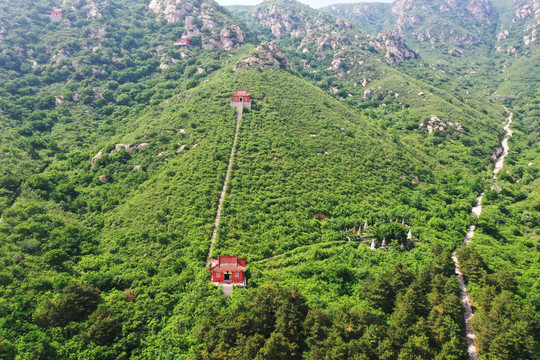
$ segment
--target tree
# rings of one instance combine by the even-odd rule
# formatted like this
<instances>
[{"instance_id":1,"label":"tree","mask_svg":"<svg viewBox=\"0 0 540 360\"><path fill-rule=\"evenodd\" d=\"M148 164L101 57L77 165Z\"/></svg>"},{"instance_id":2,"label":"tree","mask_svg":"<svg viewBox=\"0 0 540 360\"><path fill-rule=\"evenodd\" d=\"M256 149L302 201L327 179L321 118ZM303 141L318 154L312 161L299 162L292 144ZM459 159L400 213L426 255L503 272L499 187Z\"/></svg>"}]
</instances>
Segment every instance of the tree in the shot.
<instances>
[{"instance_id":1,"label":"tree","mask_svg":"<svg viewBox=\"0 0 540 360\"><path fill-rule=\"evenodd\" d=\"M402 223L390 222L392 223L384 223L378 226L375 231L375 235L377 239L381 240L384 238L386 238L387 243L393 242L397 243L401 243L406 240L407 235L408 231L408 228L400 224Z\"/></svg>"},{"instance_id":2,"label":"tree","mask_svg":"<svg viewBox=\"0 0 540 360\"><path fill-rule=\"evenodd\" d=\"M111 346L116 340L116 338L122 334L122 328L118 320L114 318L111 310L104 306L99 306L97 310L90 316L89 320L91 325L88 329L88 334L93 341L102 346Z\"/></svg>"},{"instance_id":3,"label":"tree","mask_svg":"<svg viewBox=\"0 0 540 360\"><path fill-rule=\"evenodd\" d=\"M66 325L70 322L77 322L82 320L95 310L100 300L99 291L84 284L70 283L64 289L61 295L55 301L47 300L38 310L34 316L35 321L40 325L53 327Z\"/></svg>"},{"instance_id":4,"label":"tree","mask_svg":"<svg viewBox=\"0 0 540 360\"><path fill-rule=\"evenodd\" d=\"M69 260L69 255L64 251L60 249L53 249L43 255L43 259L45 263L52 267L57 269L62 267L65 261Z\"/></svg>"}]
</instances>

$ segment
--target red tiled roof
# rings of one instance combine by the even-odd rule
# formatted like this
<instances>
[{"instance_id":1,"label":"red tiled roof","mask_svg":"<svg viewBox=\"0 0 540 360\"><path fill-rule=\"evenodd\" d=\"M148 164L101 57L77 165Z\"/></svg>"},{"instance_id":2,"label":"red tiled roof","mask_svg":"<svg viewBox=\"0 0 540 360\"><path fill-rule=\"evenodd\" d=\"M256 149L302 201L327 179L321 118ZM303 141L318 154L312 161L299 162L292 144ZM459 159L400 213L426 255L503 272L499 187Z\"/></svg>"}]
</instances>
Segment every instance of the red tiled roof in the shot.
<instances>
[{"instance_id":1,"label":"red tiled roof","mask_svg":"<svg viewBox=\"0 0 540 360\"><path fill-rule=\"evenodd\" d=\"M247 91L242 89L238 89L235 94L232 95L235 96L249 96L252 94L247 93Z\"/></svg>"},{"instance_id":2,"label":"red tiled roof","mask_svg":"<svg viewBox=\"0 0 540 360\"><path fill-rule=\"evenodd\" d=\"M246 271L245 263L247 258L240 259L235 255L233 256L219 256L218 259L211 259L211 263L210 270L213 271Z\"/></svg>"},{"instance_id":3,"label":"red tiled roof","mask_svg":"<svg viewBox=\"0 0 540 360\"><path fill-rule=\"evenodd\" d=\"M209 270L216 272L233 271L245 271L246 269L246 268L241 266L235 265L219 265Z\"/></svg>"}]
</instances>

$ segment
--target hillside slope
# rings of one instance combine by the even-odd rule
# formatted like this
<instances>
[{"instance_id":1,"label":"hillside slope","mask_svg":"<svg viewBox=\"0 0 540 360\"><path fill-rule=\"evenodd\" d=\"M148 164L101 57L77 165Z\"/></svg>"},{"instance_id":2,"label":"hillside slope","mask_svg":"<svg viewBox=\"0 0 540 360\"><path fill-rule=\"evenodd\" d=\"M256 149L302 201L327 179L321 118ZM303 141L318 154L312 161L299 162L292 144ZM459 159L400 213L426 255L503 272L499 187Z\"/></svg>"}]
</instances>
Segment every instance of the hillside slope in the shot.
<instances>
[{"instance_id":1,"label":"hillside slope","mask_svg":"<svg viewBox=\"0 0 540 360\"><path fill-rule=\"evenodd\" d=\"M84 359L88 358L291 359L314 358L425 359L462 358L466 355L462 309L450 251L460 245L467 227L476 221L469 214L478 194L492 185L491 168L508 111L490 96L499 83L489 83L498 67L477 78L461 63L432 64L421 58L396 31L370 35L349 20L322 13L293 1L273 0L241 12L228 11L212 1L126 0L63 2L64 18L55 22L47 16L54 3L42 0L18 6L15 2L1 4L0 22L0 358ZM464 269L478 312L479 341L486 356L518 353L526 360L537 354L537 283L530 280L538 268L520 249L534 249L538 240L533 228L537 217L537 108L529 87L525 85L517 117L520 131L500 193L489 190L487 216L500 208L509 218L478 219L479 239L464 256ZM229 299L210 283L205 263L235 132L236 112L228 104L236 88L252 92L254 105L241 118L229 185L213 256L234 254L248 259L248 288L235 290ZM426 15L435 22L451 18L465 27L471 9L465 17ZM528 55L508 60L508 71L518 71L520 62L531 59ZM190 37L192 46L175 49L174 44L181 35ZM513 83L522 87L523 73L516 73ZM489 53L486 41L473 45ZM477 27L489 20L473 19ZM233 14L243 13L246 25Z\"/></svg>"}]
</instances>

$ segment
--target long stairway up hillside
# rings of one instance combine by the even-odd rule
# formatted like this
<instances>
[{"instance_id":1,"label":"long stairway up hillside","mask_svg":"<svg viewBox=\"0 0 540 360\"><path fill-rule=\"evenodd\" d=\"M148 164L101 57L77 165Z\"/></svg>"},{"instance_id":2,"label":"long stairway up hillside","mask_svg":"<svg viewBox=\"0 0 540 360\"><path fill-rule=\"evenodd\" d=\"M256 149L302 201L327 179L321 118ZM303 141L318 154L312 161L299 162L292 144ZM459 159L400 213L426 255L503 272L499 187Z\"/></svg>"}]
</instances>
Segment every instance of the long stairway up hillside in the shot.
<instances>
[{"instance_id":1,"label":"long stairway up hillside","mask_svg":"<svg viewBox=\"0 0 540 360\"><path fill-rule=\"evenodd\" d=\"M206 266L209 267L210 265L212 252L217 236L217 234L221 217L222 205L227 191L228 181L229 181L235 152L238 135L243 112L243 103L237 103L236 106L237 112L235 133L230 155L229 160L227 171L219 201L212 235L211 240L210 248L207 257L206 262Z\"/></svg>"}]
</instances>

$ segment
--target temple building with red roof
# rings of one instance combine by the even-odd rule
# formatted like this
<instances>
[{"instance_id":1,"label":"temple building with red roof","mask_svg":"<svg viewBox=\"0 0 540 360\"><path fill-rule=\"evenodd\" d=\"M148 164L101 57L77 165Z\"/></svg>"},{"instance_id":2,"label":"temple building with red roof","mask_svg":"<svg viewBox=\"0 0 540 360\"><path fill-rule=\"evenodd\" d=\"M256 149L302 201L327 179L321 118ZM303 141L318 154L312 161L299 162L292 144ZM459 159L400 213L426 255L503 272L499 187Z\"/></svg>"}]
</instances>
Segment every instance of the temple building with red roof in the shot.
<instances>
[{"instance_id":1,"label":"temple building with red roof","mask_svg":"<svg viewBox=\"0 0 540 360\"><path fill-rule=\"evenodd\" d=\"M174 44L173 45L174 47L179 48L188 47L192 45L191 41L188 37L184 35Z\"/></svg>"},{"instance_id":2,"label":"temple building with red roof","mask_svg":"<svg viewBox=\"0 0 540 360\"><path fill-rule=\"evenodd\" d=\"M55 9L51 11L49 16L52 22L53 21L59 21L62 19L63 11L62 9Z\"/></svg>"},{"instance_id":3,"label":"temple building with red roof","mask_svg":"<svg viewBox=\"0 0 540 360\"><path fill-rule=\"evenodd\" d=\"M251 94L246 91L247 90L241 89L237 89L236 93L232 94L232 100L230 103L231 107L234 107L240 105L249 109L251 109Z\"/></svg>"},{"instance_id":4,"label":"temple building with red roof","mask_svg":"<svg viewBox=\"0 0 540 360\"><path fill-rule=\"evenodd\" d=\"M211 259L211 263L209 269L212 273L211 280L215 285L228 284L246 286L246 279L245 275L246 267L246 258L240 259L236 255L232 256L220 256L216 259Z\"/></svg>"}]
</instances>

